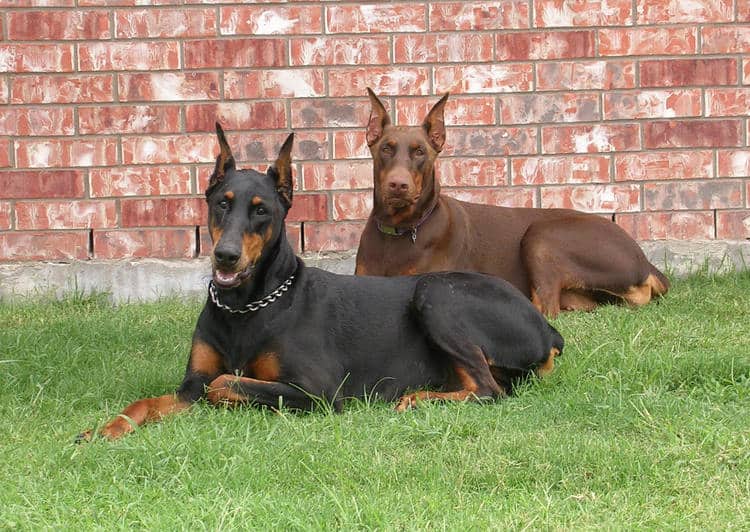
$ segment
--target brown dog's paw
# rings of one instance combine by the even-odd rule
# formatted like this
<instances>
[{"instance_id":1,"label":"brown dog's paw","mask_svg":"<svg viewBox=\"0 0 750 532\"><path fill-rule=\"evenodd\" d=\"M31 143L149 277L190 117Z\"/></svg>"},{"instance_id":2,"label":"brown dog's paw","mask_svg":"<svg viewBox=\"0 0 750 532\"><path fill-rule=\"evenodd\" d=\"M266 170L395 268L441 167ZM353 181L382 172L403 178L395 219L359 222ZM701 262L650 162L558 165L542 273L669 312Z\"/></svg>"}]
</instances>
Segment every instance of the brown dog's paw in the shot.
<instances>
[{"instance_id":1,"label":"brown dog's paw","mask_svg":"<svg viewBox=\"0 0 750 532\"><path fill-rule=\"evenodd\" d=\"M76 444L80 444L89 442L92 440L94 433L92 429L89 429L78 434L73 442Z\"/></svg>"},{"instance_id":2,"label":"brown dog's paw","mask_svg":"<svg viewBox=\"0 0 750 532\"><path fill-rule=\"evenodd\" d=\"M417 401L422 399L422 395L418 393L413 393L404 395L400 398L397 404L394 409L398 412L403 412L409 409L416 407Z\"/></svg>"}]
</instances>

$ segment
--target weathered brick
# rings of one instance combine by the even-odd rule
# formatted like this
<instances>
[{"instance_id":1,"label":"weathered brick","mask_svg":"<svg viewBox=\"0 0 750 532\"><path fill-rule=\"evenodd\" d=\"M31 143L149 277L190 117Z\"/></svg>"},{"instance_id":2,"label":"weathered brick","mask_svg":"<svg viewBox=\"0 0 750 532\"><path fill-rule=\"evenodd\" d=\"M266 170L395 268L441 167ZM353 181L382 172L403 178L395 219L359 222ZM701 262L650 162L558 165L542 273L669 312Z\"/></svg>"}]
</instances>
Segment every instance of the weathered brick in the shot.
<instances>
[{"instance_id":1,"label":"weathered brick","mask_svg":"<svg viewBox=\"0 0 750 532\"><path fill-rule=\"evenodd\" d=\"M235 157L242 167L243 161L249 161L254 164L261 163L269 163L275 160L281 146L288 136L289 132L279 130L274 132L229 132L229 141ZM328 159L327 152L328 141L326 132L304 131L297 131L295 135L292 156L293 161ZM215 151L218 155L218 145L214 139L212 143L216 146Z\"/></svg>"},{"instance_id":2,"label":"weathered brick","mask_svg":"<svg viewBox=\"0 0 750 532\"><path fill-rule=\"evenodd\" d=\"M444 116L446 125L495 125L495 97L489 96L450 98L445 105ZM421 124L431 108L438 100L438 96L432 96L428 98L420 98L396 99L396 123L403 125L417 125Z\"/></svg>"},{"instance_id":3,"label":"weathered brick","mask_svg":"<svg viewBox=\"0 0 750 532\"><path fill-rule=\"evenodd\" d=\"M359 192L337 192L332 194L333 206L332 210L333 220L337 221L344 220L366 220L370 213L373 203L373 194L370 190Z\"/></svg>"},{"instance_id":4,"label":"weathered brick","mask_svg":"<svg viewBox=\"0 0 750 532\"><path fill-rule=\"evenodd\" d=\"M344 37L330 36L299 38L291 39L291 64L295 66L328 65L352 65L356 66L386 64L390 62L390 38L386 36L364 36Z\"/></svg>"},{"instance_id":5,"label":"weathered brick","mask_svg":"<svg viewBox=\"0 0 750 532\"><path fill-rule=\"evenodd\" d=\"M366 88L369 87L378 94L408 94L412 95L429 94L430 78L430 69L426 67L398 67L394 68L369 67L363 68L328 69L329 95L333 97L360 96L366 94Z\"/></svg>"},{"instance_id":6,"label":"weathered brick","mask_svg":"<svg viewBox=\"0 0 750 532\"><path fill-rule=\"evenodd\" d=\"M595 125L556 126L542 126L542 150L544 154L557 153L580 153L640 150L639 124L597 124Z\"/></svg>"},{"instance_id":7,"label":"weathered brick","mask_svg":"<svg viewBox=\"0 0 750 532\"><path fill-rule=\"evenodd\" d=\"M598 26L620 26L633 24L632 4L630 0L579 0L574 2L569 0L533 0L536 27Z\"/></svg>"},{"instance_id":8,"label":"weathered brick","mask_svg":"<svg viewBox=\"0 0 750 532\"><path fill-rule=\"evenodd\" d=\"M88 231L16 232L16 231L0 233L0 260L18 261L71 260L82 260L88 258Z\"/></svg>"},{"instance_id":9,"label":"weathered brick","mask_svg":"<svg viewBox=\"0 0 750 532\"><path fill-rule=\"evenodd\" d=\"M711 152L707 151L664 151L615 154L615 181L648 180L699 179L713 177L713 156Z\"/></svg>"},{"instance_id":10,"label":"weathered brick","mask_svg":"<svg viewBox=\"0 0 750 532\"><path fill-rule=\"evenodd\" d=\"M716 227L718 239L724 239L745 240L750 239L750 210L731 210L727 211L717 211Z\"/></svg>"},{"instance_id":11,"label":"weathered brick","mask_svg":"<svg viewBox=\"0 0 750 532\"><path fill-rule=\"evenodd\" d=\"M73 71L74 44L0 44L0 72L13 72L17 73L30 72L69 72Z\"/></svg>"},{"instance_id":12,"label":"weathered brick","mask_svg":"<svg viewBox=\"0 0 750 532\"><path fill-rule=\"evenodd\" d=\"M7 15L9 40L27 40L31 41L50 40L85 40L108 39L112 36L108 13L104 11L82 10L61 10L50 11L34 10L32 11L9 11Z\"/></svg>"},{"instance_id":13,"label":"weathered brick","mask_svg":"<svg viewBox=\"0 0 750 532\"><path fill-rule=\"evenodd\" d=\"M502 158L456 158L442 157L436 160L435 171L438 181L444 186L450 187L487 186L503 186L508 185L508 168L507 161Z\"/></svg>"},{"instance_id":14,"label":"weathered brick","mask_svg":"<svg viewBox=\"0 0 750 532\"><path fill-rule=\"evenodd\" d=\"M537 129L532 127L507 127L497 128L493 127L483 128L476 127L474 128L456 128L451 130L447 143L442 153L446 156L499 156L533 154L537 153Z\"/></svg>"},{"instance_id":15,"label":"weathered brick","mask_svg":"<svg viewBox=\"0 0 750 532\"><path fill-rule=\"evenodd\" d=\"M112 230L107 231L97 230L93 232L93 254L96 259L148 258L192 258L195 253L195 229L173 229Z\"/></svg>"},{"instance_id":16,"label":"weathered brick","mask_svg":"<svg viewBox=\"0 0 750 532\"><path fill-rule=\"evenodd\" d=\"M556 184L585 183L608 183L610 179L610 157L596 155L590 156L581 156L528 157L520 158L513 158L512 163L512 181L514 185L533 185Z\"/></svg>"},{"instance_id":17,"label":"weathered brick","mask_svg":"<svg viewBox=\"0 0 750 532\"><path fill-rule=\"evenodd\" d=\"M534 200L536 192L532 189L527 189L515 187L504 187L493 189L486 188L474 189L448 188L441 189L443 193L461 201L497 206L530 208L536 206Z\"/></svg>"},{"instance_id":18,"label":"weathered brick","mask_svg":"<svg viewBox=\"0 0 750 532\"><path fill-rule=\"evenodd\" d=\"M345 251L357 248L362 230L364 226L364 222L350 221L352 222L321 222L305 223L303 228L304 234L305 252L329 251Z\"/></svg>"},{"instance_id":19,"label":"weathered brick","mask_svg":"<svg viewBox=\"0 0 750 532\"><path fill-rule=\"evenodd\" d=\"M328 219L328 199L326 194L295 194L293 198L293 203L286 220L291 222L298 221L302 222L315 221L324 221Z\"/></svg>"},{"instance_id":20,"label":"weathered brick","mask_svg":"<svg viewBox=\"0 0 750 532\"><path fill-rule=\"evenodd\" d=\"M150 42L116 42L82 43L78 45L79 59L79 70L84 71L131 70L158 70L175 69L179 67L179 51L177 42L167 42L154 41Z\"/></svg>"},{"instance_id":21,"label":"weathered brick","mask_svg":"<svg viewBox=\"0 0 750 532\"><path fill-rule=\"evenodd\" d=\"M669 0L647 1L640 0L637 4L637 11L636 20L638 24L677 24L723 22L731 22L733 18L733 0L702 0L695 2L686 2L682 0Z\"/></svg>"},{"instance_id":22,"label":"weathered brick","mask_svg":"<svg viewBox=\"0 0 750 532\"><path fill-rule=\"evenodd\" d=\"M742 22L750 22L750 3L739 1L741 2L737 2L737 21Z\"/></svg>"},{"instance_id":23,"label":"weathered brick","mask_svg":"<svg viewBox=\"0 0 750 532\"><path fill-rule=\"evenodd\" d=\"M718 150L718 177L750 177L750 150L747 149L743 150Z\"/></svg>"},{"instance_id":24,"label":"weathered brick","mask_svg":"<svg viewBox=\"0 0 750 532\"><path fill-rule=\"evenodd\" d=\"M325 83L323 70L317 69L284 69L278 70L229 71L224 73L224 96L229 99L264 98L292 98L325 96Z\"/></svg>"},{"instance_id":25,"label":"weathered brick","mask_svg":"<svg viewBox=\"0 0 750 532\"><path fill-rule=\"evenodd\" d=\"M533 79L533 65L525 63L519 64L492 64L449 66L438 66L434 67L435 90L440 93L448 92L455 93L487 93L528 91L532 89Z\"/></svg>"},{"instance_id":26,"label":"weathered brick","mask_svg":"<svg viewBox=\"0 0 750 532\"><path fill-rule=\"evenodd\" d=\"M112 75L83 75L79 76L63 75L37 75L14 76L11 81L10 101L14 104L57 103L87 103L110 102L114 100Z\"/></svg>"},{"instance_id":27,"label":"weathered brick","mask_svg":"<svg viewBox=\"0 0 750 532\"><path fill-rule=\"evenodd\" d=\"M0 0L0 7L73 7L77 0ZM82 0L79 5L85 5L86 0Z\"/></svg>"},{"instance_id":28,"label":"weathered brick","mask_svg":"<svg viewBox=\"0 0 750 532\"><path fill-rule=\"evenodd\" d=\"M106 228L116 227L117 222L117 211L115 201L54 201L47 200L43 201L18 201L15 206L16 226L17 230L75 229Z\"/></svg>"},{"instance_id":29,"label":"weathered brick","mask_svg":"<svg viewBox=\"0 0 750 532\"><path fill-rule=\"evenodd\" d=\"M11 148L12 144L10 138L0 138L0 168L6 167L10 167L10 156Z\"/></svg>"},{"instance_id":30,"label":"weathered brick","mask_svg":"<svg viewBox=\"0 0 750 532\"><path fill-rule=\"evenodd\" d=\"M706 89L706 116L747 116L750 111L750 88L728 88L724 89Z\"/></svg>"},{"instance_id":31,"label":"weathered brick","mask_svg":"<svg viewBox=\"0 0 750 532\"><path fill-rule=\"evenodd\" d=\"M363 131L368 121L370 110L370 104L366 99L354 100L347 98L345 99L292 99L291 104L291 127L295 129L302 128L362 127ZM364 90L361 95L365 95Z\"/></svg>"},{"instance_id":32,"label":"weathered brick","mask_svg":"<svg viewBox=\"0 0 750 532\"><path fill-rule=\"evenodd\" d=\"M42 170L14 170L12 171L0 171L0 198L11 199L54 198L83 198L85 191L83 171L65 170L54 171Z\"/></svg>"},{"instance_id":33,"label":"weathered brick","mask_svg":"<svg viewBox=\"0 0 750 532\"><path fill-rule=\"evenodd\" d=\"M585 62L568 62L538 63L536 66L538 90L588 90L601 89L605 90L631 88L635 87L635 63L631 61L589 61Z\"/></svg>"},{"instance_id":34,"label":"weathered brick","mask_svg":"<svg viewBox=\"0 0 750 532\"><path fill-rule=\"evenodd\" d=\"M695 147L730 147L742 145L742 138L743 122L739 120L726 120L700 121L696 120L688 121L659 121L643 123L645 148L672 148Z\"/></svg>"},{"instance_id":35,"label":"weathered brick","mask_svg":"<svg viewBox=\"0 0 750 532\"><path fill-rule=\"evenodd\" d=\"M600 56L659 55L683 55L697 53L697 30L691 27L663 28L599 28L599 52Z\"/></svg>"},{"instance_id":36,"label":"weathered brick","mask_svg":"<svg viewBox=\"0 0 750 532\"><path fill-rule=\"evenodd\" d=\"M624 92L610 92L604 94L604 119L610 120L697 116L701 116L701 93L699 89L668 89L666 90L647 90Z\"/></svg>"},{"instance_id":37,"label":"weathered brick","mask_svg":"<svg viewBox=\"0 0 750 532\"><path fill-rule=\"evenodd\" d=\"M544 60L557 59L583 58L594 57L596 53L595 45L596 37L594 30L580 30L576 31L554 31L514 33L499 33L495 36L496 50L496 60L502 61Z\"/></svg>"},{"instance_id":38,"label":"weathered brick","mask_svg":"<svg viewBox=\"0 0 750 532\"><path fill-rule=\"evenodd\" d=\"M577 185L573 186L549 187L541 187L541 208L570 208L586 212L599 213L638 211L640 199L640 187L636 185Z\"/></svg>"},{"instance_id":39,"label":"weathered brick","mask_svg":"<svg viewBox=\"0 0 750 532\"><path fill-rule=\"evenodd\" d=\"M494 30L521 29L529 27L529 3L525 0L508 0L476 3L468 2L430 2L429 25L431 31L471 31Z\"/></svg>"},{"instance_id":40,"label":"weathered brick","mask_svg":"<svg viewBox=\"0 0 750 532\"><path fill-rule=\"evenodd\" d=\"M15 144L15 154L16 166L20 168L82 167L113 165L117 163L117 142L113 139L105 138L37 140L18 139Z\"/></svg>"},{"instance_id":41,"label":"weathered brick","mask_svg":"<svg viewBox=\"0 0 750 532\"><path fill-rule=\"evenodd\" d=\"M372 161L344 161L317 163L307 163L302 165L302 181L304 190L340 190L367 189L372 186Z\"/></svg>"},{"instance_id":42,"label":"weathered brick","mask_svg":"<svg viewBox=\"0 0 750 532\"><path fill-rule=\"evenodd\" d=\"M219 88L220 83L219 72L157 72L155 73L127 73L118 75L118 84L119 100L124 102L129 101L181 101L216 100L220 99Z\"/></svg>"},{"instance_id":43,"label":"weathered brick","mask_svg":"<svg viewBox=\"0 0 750 532\"><path fill-rule=\"evenodd\" d=\"M194 37L208 37L216 35L217 21L216 11L211 8L195 8L161 9L147 8L149 9L125 10L115 11L115 29L116 37L120 39Z\"/></svg>"},{"instance_id":44,"label":"weathered brick","mask_svg":"<svg viewBox=\"0 0 750 532\"><path fill-rule=\"evenodd\" d=\"M4 78L0 78L0 103L9 103L9 93L10 93L8 81ZM28 102L31 103L33 102Z\"/></svg>"},{"instance_id":45,"label":"weathered brick","mask_svg":"<svg viewBox=\"0 0 750 532\"><path fill-rule=\"evenodd\" d=\"M189 69L198 68L245 68L278 67L287 65L286 53L287 49L286 40L279 38L239 38L237 39L210 39L185 41L183 45L184 51L184 66Z\"/></svg>"},{"instance_id":46,"label":"weathered brick","mask_svg":"<svg viewBox=\"0 0 750 532\"><path fill-rule=\"evenodd\" d=\"M481 62L487 62L492 60L492 36L484 34L472 34L450 33L448 34L432 34L424 35L420 34L394 35L395 63L406 63Z\"/></svg>"},{"instance_id":47,"label":"weathered brick","mask_svg":"<svg viewBox=\"0 0 750 532\"><path fill-rule=\"evenodd\" d=\"M165 133L175 133L180 131L180 107L174 106L138 105L140 106L94 107L78 107L79 123L79 134L92 134Z\"/></svg>"},{"instance_id":48,"label":"weathered brick","mask_svg":"<svg viewBox=\"0 0 750 532\"><path fill-rule=\"evenodd\" d=\"M720 59L680 59L640 61L639 66L640 85L644 87L698 86L724 85L732 85L737 83L737 59Z\"/></svg>"},{"instance_id":49,"label":"weathered brick","mask_svg":"<svg viewBox=\"0 0 750 532\"><path fill-rule=\"evenodd\" d=\"M617 224L630 234L634 239L643 241L652 240L675 239L689 240L694 239L712 239L714 234L714 220L712 212L699 211L697 212L662 212L628 213L617 214L615 218Z\"/></svg>"},{"instance_id":50,"label":"weathered brick","mask_svg":"<svg viewBox=\"0 0 750 532\"><path fill-rule=\"evenodd\" d=\"M269 101L208 104L199 104L187 105L185 109L186 130L190 132L197 131L214 131L216 121L220 122L225 129L229 130L276 129L287 127L286 111L284 102L280 100Z\"/></svg>"},{"instance_id":51,"label":"weathered brick","mask_svg":"<svg viewBox=\"0 0 750 532\"><path fill-rule=\"evenodd\" d=\"M0 230L7 230L11 229L12 225L12 221L11 216L12 210L11 203L7 201L0 201Z\"/></svg>"},{"instance_id":52,"label":"weathered brick","mask_svg":"<svg viewBox=\"0 0 750 532\"><path fill-rule=\"evenodd\" d=\"M716 26L714 27L705 27L701 28L702 42L701 50L703 54L713 54L750 53L750 26Z\"/></svg>"},{"instance_id":53,"label":"weathered brick","mask_svg":"<svg viewBox=\"0 0 750 532\"><path fill-rule=\"evenodd\" d=\"M321 33L323 29L322 7L313 5L309 6L289 6L257 5L253 6L222 7L220 11L220 31L222 35L273 35L282 34L289 35L312 34Z\"/></svg>"},{"instance_id":54,"label":"weathered brick","mask_svg":"<svg viewBox=\"0 0 750 532\"><path fill-rule=\"evenodd\" d=\"M347 159L370 158L371 156L367 143L364 129L353 131L349 130L343 131L333 131L333 155L334 159Z\"/></svg>"},{"instance_id":55,"label":"weathered brick","mask_svg":"<svg viewBox=\"0 0 750 532\"><path fill-rule=\"evenodd\" d=\"M750 85L750 59L743 59L743 84L748 85Z\"/></svg>"},{"instance_id":56,"label":"weathered brick","mask_svg":"<svg viewBox=\"0 0 750 532\"><path fill-rule=\"evenodd\" d=\"M386 4L346 5L326 5L326 27L327 33L362 33L421 32L426 31L426 7L422 4L390 3Z\"/></svg>"},{"instance_id":57,"label":"weathered brick","mask_svg":"<svg viewBox=\"0 0 750 532\"><path fill-rule=\"evenodd\" d=\"M191 182L190 169L186 166L169 166L157 167L153 166L143 167L128 166L111 168L93 169L89 170L90 194L92 198L106 197L137 196L185 195L190 193Z\"/></svg>"},{"instance_id":58,"label":"weathered brick","mask_svg":"<svg viewBox=\"0 0 750 532\"><path fill-rule=\"evenodd\" d=\"M70 135L74 134L74 116L73 109L68 107L47 107L7 107L0 112L0 135L27 136Z\"/></svg>"},{"instance_id":59,"label":"weathered brick","mask_svg":"<svg viewBox=\"0 0 750 532\"><path fill-rule=\"evenodd\" d=\"M725 209L730 208L743 208L743 183L739 181L713 181L688 181L649 183L644 183L644 210L651 211L690 210Z\"/></svg>"},{"instance_id":60,"label":"weathered brick","mask_svg":"<svg viewBox=\"0 0 750 532\"><path fill-rule=\"evenodd\" d=\"M552 123L557 123L600 120L599 97L596 93L578 93L552 94L519 94L501 95L499 99L501 124Z\"/></svg>"},{"instance_id":61,"label":"weathered brick","mask_svg":"<svg viewBox=\"0 0 750 532\"><path fill-rule=\"evenodd\" d=\"M203 162L213 162L217 156L214 151L215 135L203 134L197 135L172 135L153 137L122 137L123 164L129 165L134 164L173 164Z\"/></svg>"},{"instance_id":62,"label":"weathered brick","mask_svg":"<svg viewBox=\"0 0 750 532\"><path fill-rule=\"evenodd\" d=\"M207 213L206 204L203 198L197 197L193 198L162 198L140 199L121 199L121 221L122 227L170 226L192 226L199 225L205 221Z\"/></svg>"}]
</instances>

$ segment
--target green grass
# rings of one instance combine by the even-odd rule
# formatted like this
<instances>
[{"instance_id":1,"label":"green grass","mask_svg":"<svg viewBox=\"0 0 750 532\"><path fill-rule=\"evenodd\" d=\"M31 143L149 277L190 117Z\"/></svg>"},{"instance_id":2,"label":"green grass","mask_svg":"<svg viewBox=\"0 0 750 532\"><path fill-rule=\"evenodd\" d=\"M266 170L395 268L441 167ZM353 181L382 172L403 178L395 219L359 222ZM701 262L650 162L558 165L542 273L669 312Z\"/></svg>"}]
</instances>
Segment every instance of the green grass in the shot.
<instances>
[{"instance_id":1,"label":"green grass","mask_svg":"<svg viewBox=\"0 0 750 532\"><path fill-rule=\"evenodd\" d=\"M554 322L568 342L553 376L525 384L516 397L491 404L434 404L403 414L394 414L389 405L353 403L343 413L279 414L252 409L226 410L201 403L184 415L146 426L120 441L73 445L75 434L108 419L132 400L173 391L182 378L192 330L201 302L168 301L112 307L104 297L71 298L62 302L0 302L0 370L5 379L0 394L0 528L90 529L94 528L203 529L620 529L750 529L750 273L704 276L677 281L665 301L639 309L607 307L592 313L565 314Z\"/></svg>"}]
</instances>

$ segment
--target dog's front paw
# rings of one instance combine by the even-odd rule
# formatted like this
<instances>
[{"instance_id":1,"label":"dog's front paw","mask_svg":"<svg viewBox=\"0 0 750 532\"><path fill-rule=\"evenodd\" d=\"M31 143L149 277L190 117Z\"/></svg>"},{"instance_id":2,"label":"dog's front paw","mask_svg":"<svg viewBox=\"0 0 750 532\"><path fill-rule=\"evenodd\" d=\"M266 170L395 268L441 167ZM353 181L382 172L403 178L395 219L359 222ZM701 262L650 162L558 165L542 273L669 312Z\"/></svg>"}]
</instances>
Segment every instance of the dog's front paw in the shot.
<instances>
[{"instance_id":1,"label":"dog's front paw","mask_svg":"<svg viewBox=\"0 0 750 532\"><path fill-rule=\"evenodd\" d=\"M400 399L394 409L398 412L403 412L409 409L416 407L416 403L418 398L416 393L403 395Z\"/></svg>"},{"instance_id":2,"label":"dog's front paw","mask_svg":"<svg viewBox=\"0 0 750 532\"><path fill-rule=\"evenodd\" d=\"M74 441L75 444L80 444L89 442L92 440L94 433L92 429L90 429L82 432L77 435Z\"/></svg>"}]
</instances>

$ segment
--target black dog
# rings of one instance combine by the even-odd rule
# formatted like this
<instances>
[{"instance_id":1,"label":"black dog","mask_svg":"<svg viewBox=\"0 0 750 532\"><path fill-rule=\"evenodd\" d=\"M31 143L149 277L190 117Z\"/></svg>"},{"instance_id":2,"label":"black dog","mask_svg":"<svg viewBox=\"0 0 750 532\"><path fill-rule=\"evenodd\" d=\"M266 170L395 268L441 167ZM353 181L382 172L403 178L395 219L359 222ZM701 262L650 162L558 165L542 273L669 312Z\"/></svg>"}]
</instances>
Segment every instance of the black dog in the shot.
<instances>
[{"instance_id":1,"label":"black dog","mask_svg":"<svg viewBox=\"0 0 750 532\"><path fill-rule=\"evenodd\" d=\"M99 432L112 440L132 431L133 427L184 409L206 394L211 403L251 403L273 407L311 409L321 397L339 407L342 398L374 396L387 400L399 399L397 410L409 408L418 400L461 400L505 396L513 379L535 372L541 376L554 368L554 357L562 352L563 338L519 291L501 279L474 273L439 273L393 278L343 276L307 267L294 254L286 238L284 221L292 202L291 150L293 134L286 140L274 165L264 174L251 170L238 170L222 130L216 125L221 152L206 192L213 249L213 277L207 302L197 322L185 378L176 393L134 402ZM92 434L89 430L80 437L87 440Z\"/></svg>"}]
</instances>

